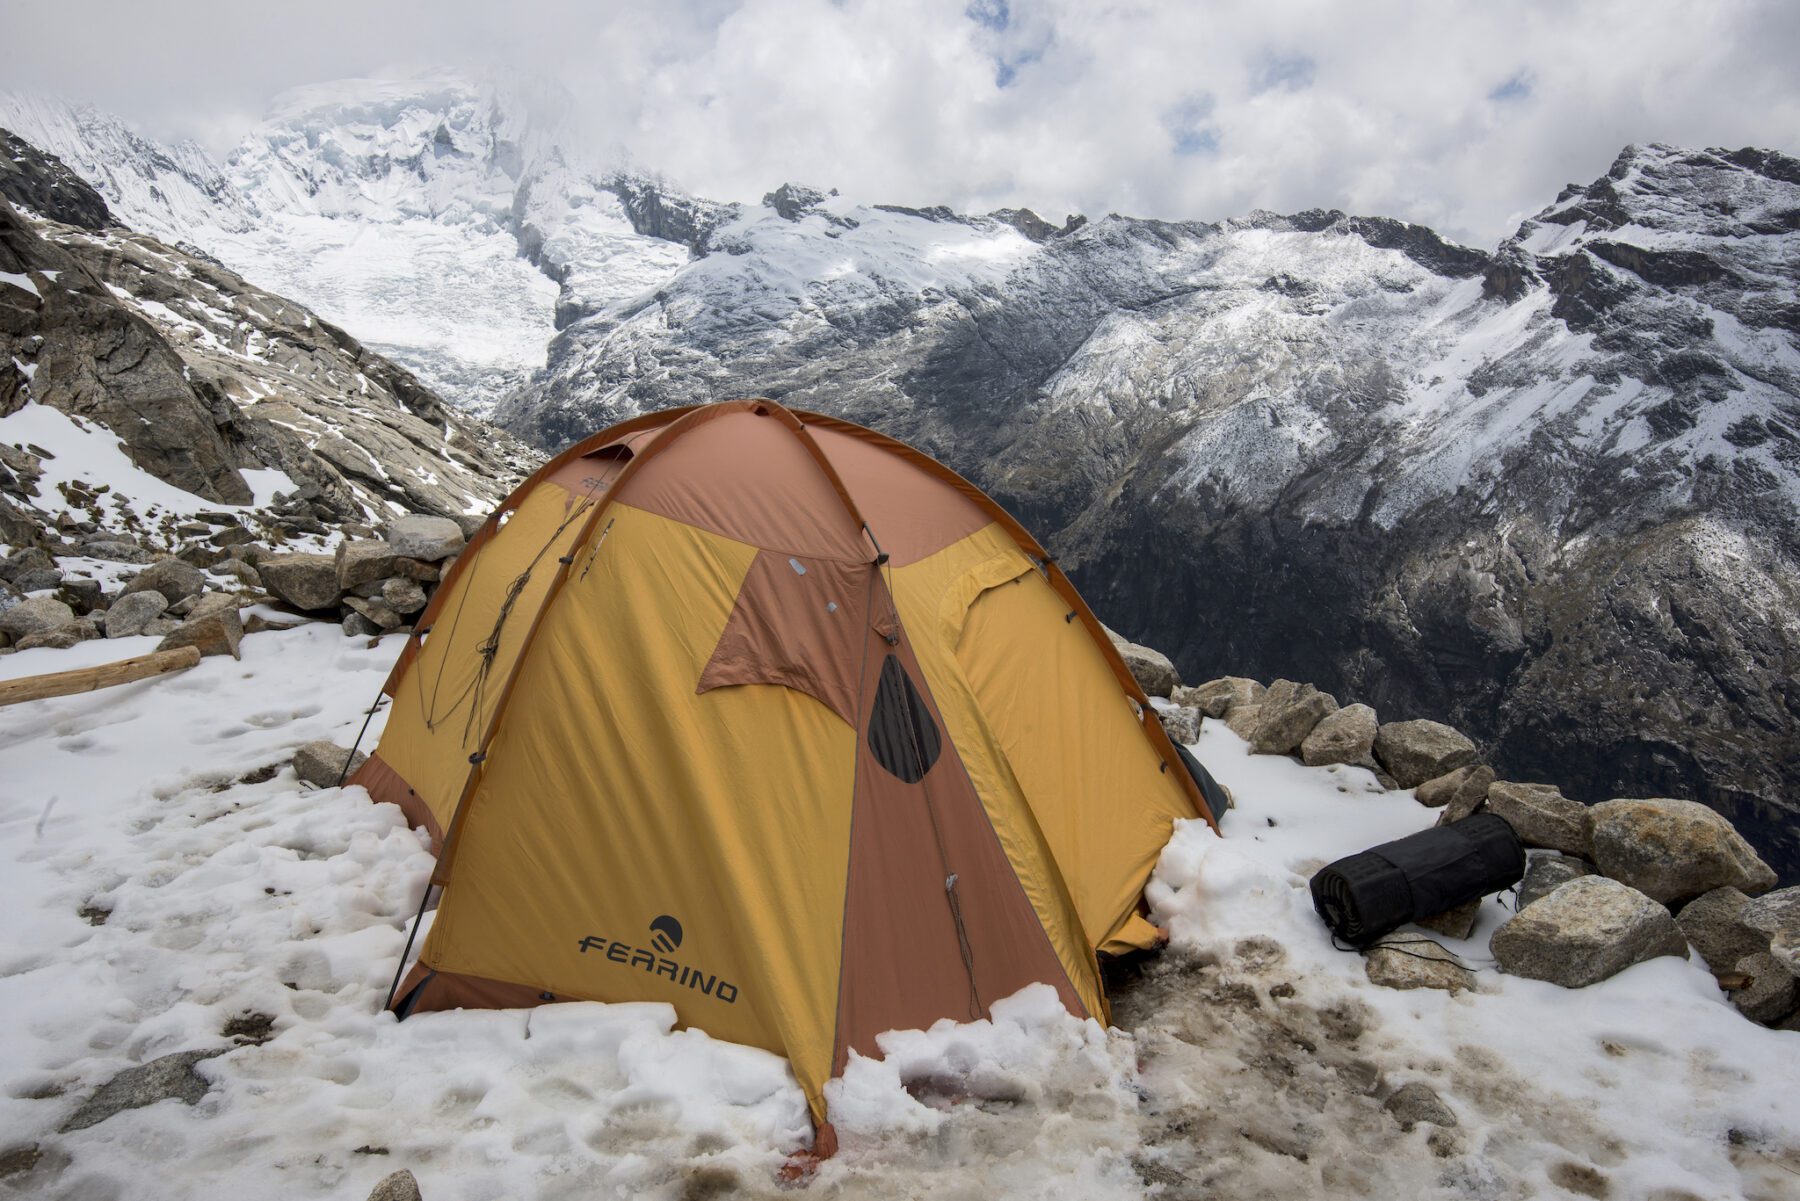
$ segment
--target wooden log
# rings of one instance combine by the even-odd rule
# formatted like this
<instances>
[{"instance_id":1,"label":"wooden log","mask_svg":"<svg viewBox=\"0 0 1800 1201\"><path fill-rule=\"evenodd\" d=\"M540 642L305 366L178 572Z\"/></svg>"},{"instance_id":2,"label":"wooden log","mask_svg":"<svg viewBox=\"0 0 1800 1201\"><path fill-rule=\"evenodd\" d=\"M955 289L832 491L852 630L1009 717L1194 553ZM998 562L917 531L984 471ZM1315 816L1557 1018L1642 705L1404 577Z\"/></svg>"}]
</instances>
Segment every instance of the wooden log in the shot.
<instances>
[{"instance_id":1,"label":"wooden log","mask_svg":"<svg viewBox=\"0 0 1800 1201\"><path fill-rule=\"evenodd\" d=\"M0 681L0 706L96 690L189 668L199 663L202 657L199 647L188 646L131 658L91 667Z\"/></svg>"}]
</instances>

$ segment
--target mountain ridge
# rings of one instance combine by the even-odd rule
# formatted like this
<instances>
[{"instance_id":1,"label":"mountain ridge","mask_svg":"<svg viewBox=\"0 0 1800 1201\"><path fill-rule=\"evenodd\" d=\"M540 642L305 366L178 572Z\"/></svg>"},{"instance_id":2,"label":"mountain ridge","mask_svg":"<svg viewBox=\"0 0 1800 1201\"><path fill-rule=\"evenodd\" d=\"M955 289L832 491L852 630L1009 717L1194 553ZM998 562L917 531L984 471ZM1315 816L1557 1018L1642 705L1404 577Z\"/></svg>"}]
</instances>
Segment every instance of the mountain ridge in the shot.
<instances>
[{"instance_id":1,"label":"mountain ridge","mask_svg":"<svg viewBox=\"0 0 1800 1201\"><path fill-rule=\"evenodd\" d=\"M476 406L542 447L561 444L639 410L757 393L877 426L936 455L975 480L1040 532L1112 625L1168 648L1194 677L1228 672L1315 680L1401 716L1447 716L1482 740L1514 778L1553 778L1590 801L1632 791L1697 796L1739 818L1788 878L1800 870L1793 809L1800 770L1787 750L1800 730L1800 162L1774 151L1628 146L1603 175L1570 187L1489 252L1392 219L1321 210L1174 223L1109 215L1056 227L1023 210L961 216L948 210L879 205L786 183L755 204L722 205L682 195L650 176L576 162L473 90L446 110L384 103L374 124L306 108L287 125L318 125L317 145L389 145L349 175L319 177L370 202L431 208L434 180L481 175L488 199L456 219L403 215L353 227L394 254L441 266L445 254L480 248L457 266L460 280L501 261L506 285L457 294L430 290L499 321L506 303L537 307L507 328L542 364L494 375ZM331 259L347 242L303 211L284 230L309 230L326 275L399 278L381 254ZM314 173L313 138L260 133L300 155L286 176Z\"/></svg>"}]
</instances>

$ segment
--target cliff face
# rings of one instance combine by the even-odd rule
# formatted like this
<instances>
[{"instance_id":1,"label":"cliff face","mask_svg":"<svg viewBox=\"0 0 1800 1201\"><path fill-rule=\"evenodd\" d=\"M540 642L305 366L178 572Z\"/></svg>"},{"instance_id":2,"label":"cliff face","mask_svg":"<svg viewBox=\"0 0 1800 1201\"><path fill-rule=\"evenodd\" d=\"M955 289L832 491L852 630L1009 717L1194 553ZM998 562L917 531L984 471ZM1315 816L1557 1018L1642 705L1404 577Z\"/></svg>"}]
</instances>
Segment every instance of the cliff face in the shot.
<instances>
[{"instance_id":1,"label":"cliff face","mask_svg":"<svg viewBox=\"0 0 1800 1201\"><path fill-rule=\"evenodd\" d=\"M447 408L411 376L297 304L256 288L198 253L174 248L118 225L101 198L54 159L13 138L0 168L0 401L0 417L38 403L108 429L138 468L198 498L229 504L248 504L254 495L242 472L273 469L304 489L321 516L342 520L384 517L398 510L458 514L491 509L531 455L509 438ZM35 498L50 513L64 502L48 496Z\"/></svg>"}]
</instances>

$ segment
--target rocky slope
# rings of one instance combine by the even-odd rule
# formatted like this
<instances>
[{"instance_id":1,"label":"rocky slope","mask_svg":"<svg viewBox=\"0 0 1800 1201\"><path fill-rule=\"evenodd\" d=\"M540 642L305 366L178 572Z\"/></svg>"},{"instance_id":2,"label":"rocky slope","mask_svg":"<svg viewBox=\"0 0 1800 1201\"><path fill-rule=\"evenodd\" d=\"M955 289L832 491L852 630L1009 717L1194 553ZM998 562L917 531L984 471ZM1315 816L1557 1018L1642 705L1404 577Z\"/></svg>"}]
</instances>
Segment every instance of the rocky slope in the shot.
<instances>
[{"instance_id":1,"label":"rocky slope","mask_svg":"<svg viewBox=\"0 0 1800 1201\"><path fill-rule=\"evenodd\" d=\"M60 436L73 445L100 429L93 454L108 454L104 433L118 439L131 466L175 493L161 496L163 516L174 521L183 506L247 506L258 499L251 478L289 496L288 518L303 523L376 521L405 511L457 515L490 510L533 456L508 438L448 409L408 373L293 302L260 290L198 253L179 250L117 224L102 199L57 161L6 133L0 167L0 418L13 446L4 448L8 543L27 544L26 521L93 519L114 528L154 526L155 505L127 512L130 489L95 462L48 463L43 442Z\"/></svg>"}]
</instances>

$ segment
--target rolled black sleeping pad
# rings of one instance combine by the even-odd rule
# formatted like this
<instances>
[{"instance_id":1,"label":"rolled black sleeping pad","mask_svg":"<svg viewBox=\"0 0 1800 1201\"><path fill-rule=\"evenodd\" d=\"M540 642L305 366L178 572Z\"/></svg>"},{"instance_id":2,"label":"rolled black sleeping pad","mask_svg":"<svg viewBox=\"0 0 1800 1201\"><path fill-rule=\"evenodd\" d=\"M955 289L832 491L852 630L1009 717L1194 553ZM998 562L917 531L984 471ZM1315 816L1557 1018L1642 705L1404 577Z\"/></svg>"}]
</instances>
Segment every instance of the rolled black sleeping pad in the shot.
<instances>
[{"instance_id":1,"label":"rolled black sleeping pad","mask_svg":"<svg viewBox=\"0 0 1800 1201\"><path fill-rule=\"evenodd\" d=\"M1527 867L1524 848L1510 825L1498 815L1482 813L1442 827L1431 828L1335 861L1312 876L1310 886L1315 909L1336 936L1360 951L1408 921L1432 916L1517 883Z\"/></svg>"}]
</instances>

